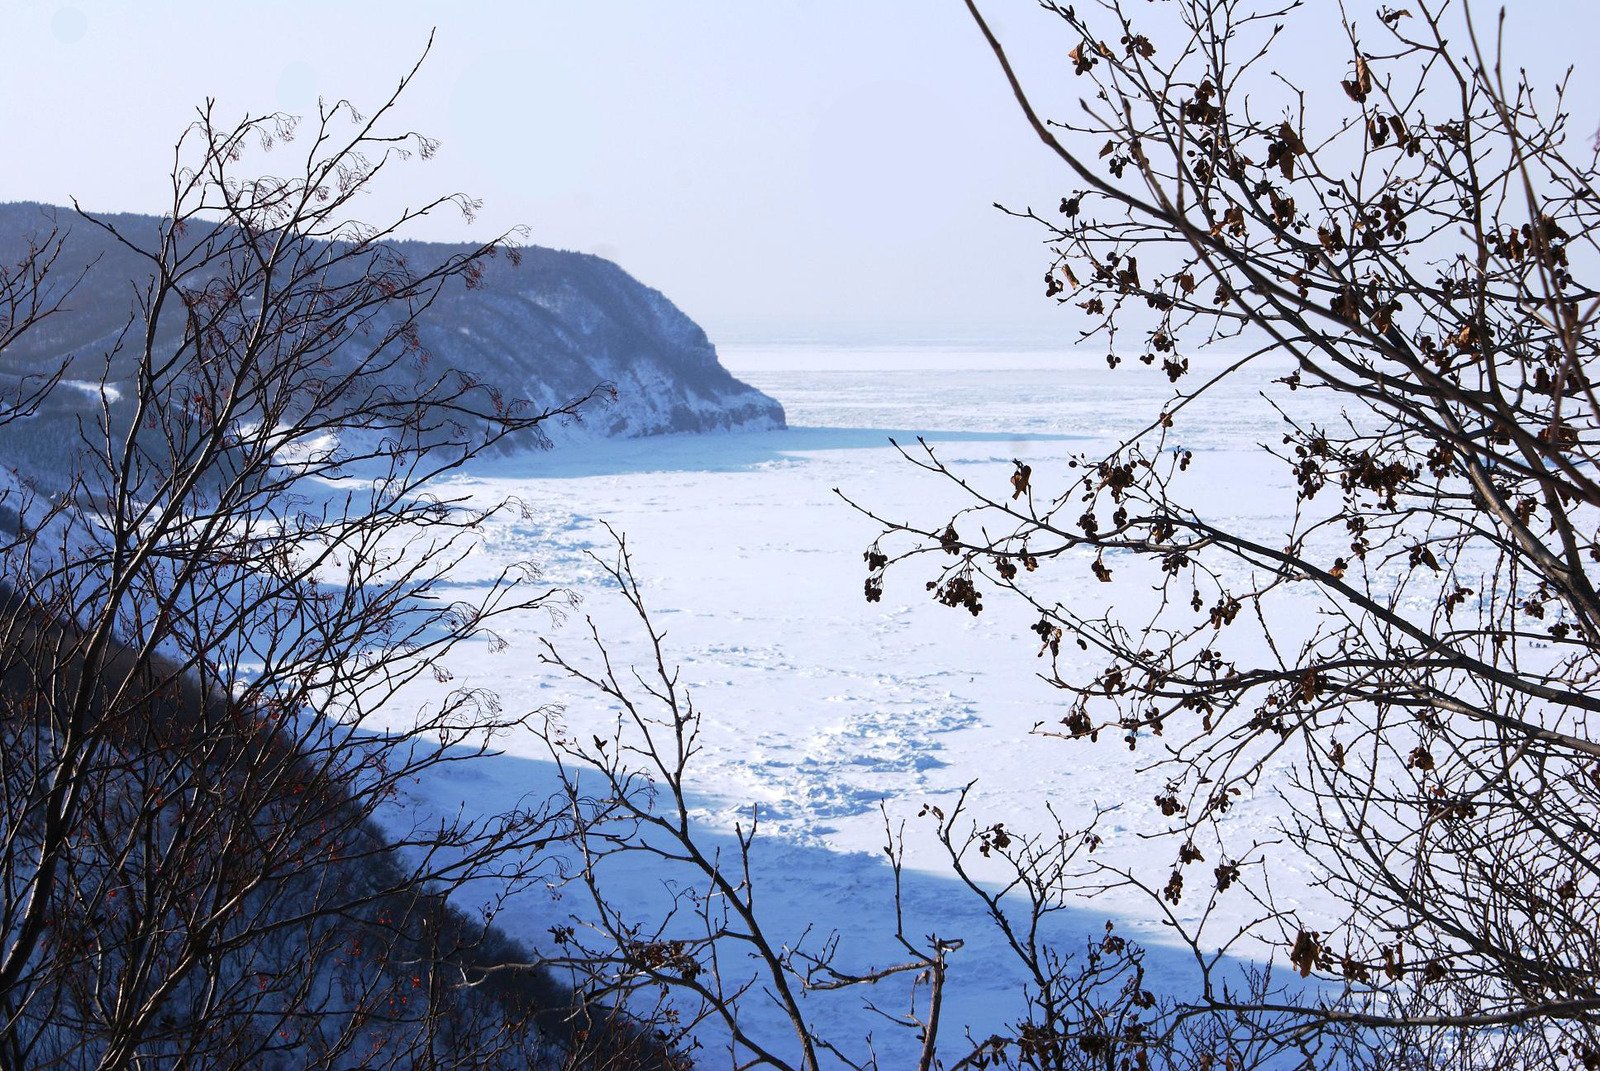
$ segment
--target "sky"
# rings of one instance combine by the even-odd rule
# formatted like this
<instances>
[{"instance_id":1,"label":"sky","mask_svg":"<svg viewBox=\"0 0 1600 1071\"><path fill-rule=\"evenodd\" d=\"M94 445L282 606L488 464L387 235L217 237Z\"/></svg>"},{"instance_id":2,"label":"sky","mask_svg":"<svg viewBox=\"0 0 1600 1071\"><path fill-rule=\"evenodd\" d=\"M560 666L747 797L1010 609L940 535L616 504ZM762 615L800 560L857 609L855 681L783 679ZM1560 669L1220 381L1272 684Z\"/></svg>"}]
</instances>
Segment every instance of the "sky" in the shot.
<instances>
[{"instance_id":1,"label":"sky","mask_svg":"<svg viewBox=\"0 0 1600 1071\"><path fill-rule=\"evenodd\" d=\"M321 2L232 3L0 1L0 200L77 201L96 211L160 211L174 141L203 99L215 97L222 113L313 110L318 96L372 103L384 96L436 32L432 51L399 111L405 123L442 141L437 158L407 170L371 196L372 219L433 193L463 191L485 202L477 224L442 216L415 236L458 240L527 225L531 242L605 255L670 297L720 341L818 338L886 342L938 339L999 343L1071 341L1072 319L1043 298L1042 276L1050 260L1037 227L1005 217L992 204L1048 209L1070 183L1026 126L960 0L525 0L517 3ZM1600 37L1600 2L1511 0L1512 45L1541 74L1587 61ZM986 0L984 7L1044 101L1074 102L1064 56L1071 45L1032 0ZM1285 48L1285 68L1326 58L1326 43L1309 36ZM1580 97L1595 117L1576 120L1585 129L1600 126L1600 93ZM1308 0L1311 14L1332 18L1336 0Z\"/></svg>"}]
</instances>

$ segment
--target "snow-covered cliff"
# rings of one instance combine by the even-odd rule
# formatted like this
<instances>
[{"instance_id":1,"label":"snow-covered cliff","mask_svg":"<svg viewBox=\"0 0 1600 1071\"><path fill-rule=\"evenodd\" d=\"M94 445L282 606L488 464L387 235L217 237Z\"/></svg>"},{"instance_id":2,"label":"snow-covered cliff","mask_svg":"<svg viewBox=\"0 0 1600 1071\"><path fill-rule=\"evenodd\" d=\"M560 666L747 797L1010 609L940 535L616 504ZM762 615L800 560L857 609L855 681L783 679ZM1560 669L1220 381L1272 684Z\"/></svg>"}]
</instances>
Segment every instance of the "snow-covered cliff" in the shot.
<instances>
[{"instance_id":1,"label":"snow-covered cliff","mask_svg":"<svg viewBox=\"0 0 1600 1071\"><path fill-rule=\"evenodd\" d=\"M519 266L502 257L491 261L480 288L450 288L428 314L422 342L439 359L473 372L512 395L543 405L559 404L605 381L617 387L617 401L584 417L591 432L622 437L726 429L783 427L785 418L779 403L732 376L721 364L705 332L659 291L643 285L611 261L587 254L536 247L522 249ZM402 248L418 262L434 262L458 248L426 243L403 243Z\"/></svg>"},{"instance_id":2,"label":"snow-covered cliff","mask_svg":"<svg viewBox=\"0 0 1600 1071\"><path fill-rule=\"evenodd\" d=\"M557 442L576 435L630 436L784 426L782 406L724 370L706 333L661 293L641 283L613 263L592 255L530 246L514 263L505 255L489 261L480 285L470 289L457 279L440 295L421 323L421 343L438 365L464 371L511 398L525 399L540 407L560 405L606 382L616 388L615 402L589 406L580 426L549 429ZM69 209L29 203L0 204L0 262L17 264L33 241L58 227L68 238L52 274L63 284L84 274L62 314L37 327L0 357L0 379L72 361L68 378L94 388L104 376L114 392L120 371L114 360L107 375L105 359L133 312L135 295L151 277L149 262ZM155 217L121 214L102 217L136 245L146 235L153 243L160 223ZM397 245L414 264L434 264L469 247L407 241ZM99 405L98 389L58 391L43 416L65 416L72 405Z\"/></svg>"}]
</instances>

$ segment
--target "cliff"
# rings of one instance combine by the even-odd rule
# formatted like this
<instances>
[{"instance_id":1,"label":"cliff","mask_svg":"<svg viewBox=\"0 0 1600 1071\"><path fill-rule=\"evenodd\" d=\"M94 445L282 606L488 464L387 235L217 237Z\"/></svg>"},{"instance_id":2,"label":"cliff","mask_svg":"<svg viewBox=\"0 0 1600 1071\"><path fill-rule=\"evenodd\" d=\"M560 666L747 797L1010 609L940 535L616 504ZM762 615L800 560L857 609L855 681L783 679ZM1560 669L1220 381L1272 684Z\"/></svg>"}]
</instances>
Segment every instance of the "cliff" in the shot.
<instances>
[{"instance_id":1,"label":"cliff","mask_svg":"<svg viewBox=\"0 0 1600 1071\"><path fill-rule=\"evenodd\" d=\"M505 255L490 260L480 284L469 290L459 279L448 285L422 319L421 344L439 365L464 371L512 398L526 399L539 407L559 405L607 382L617 389L614 403L589 406L580 426L548 429L557 442L581 435L624 436L782 427L782 406L724 370L706 333L661 293L641 283L612 262L583 253L528 246L515 264ZM114 406L123 361L107 358L136 311L137 297L151 278L151 265L135 250L68 209L32 203L0 204L0 262L16 264L34 242L58 228L67 238L51 276L60 287L79 279L63 310L0 355L0 378L14 382L16 376L70 362L69 390L57 390L40 418L70 418L72 408L97 403L102 380ZM156 239L158 218L118 213L102 216L134 245ZM402 241L395 246L418 266L437 263L469 246Z\"/></svg>"}]
</instances>

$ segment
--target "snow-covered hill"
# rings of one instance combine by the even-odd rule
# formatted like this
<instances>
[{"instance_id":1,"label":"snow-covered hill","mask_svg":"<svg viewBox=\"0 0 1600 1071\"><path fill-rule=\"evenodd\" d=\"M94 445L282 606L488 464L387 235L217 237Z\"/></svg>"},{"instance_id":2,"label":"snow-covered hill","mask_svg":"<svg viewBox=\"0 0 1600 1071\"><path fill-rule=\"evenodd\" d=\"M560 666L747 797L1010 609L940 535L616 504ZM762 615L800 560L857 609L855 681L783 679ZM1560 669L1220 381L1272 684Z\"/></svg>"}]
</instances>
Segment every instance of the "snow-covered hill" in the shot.
<instances>
[{"instance_id":1,"label":"snow-covered hill","mask_svg":"<svg viewBox=\"0 0 1600 1071\"><path fill-rule=\"evenodd\" d=\"M721 364L706 333L667 298L602 257L530 246L516 260L503 256L490 260L480 284L469 290L459 279L448 286L423 318L420 343L437 367L462 370L512 399L524 399L539 407L559 406L606 383L616 387L615 402L590 404L580 422L548 429L557 442L590 437L632 437L677 432L783 428L784 412L777 402L733 377ZM51 275L62 288L83 276L66 301L66 310L30 331L4 354L0 381L70 362L67 380L23 434L10 434L1 446L8 462L32 469L59 462L62 435L40 433L45 425L70 435L76 414L99 406L102 380L112 412L129 391L118 389L131 357L106 358L135 313L136 296L151 277L151 264L135 250L71 210L32 203L0 204L0 263L17 263L34 243L56 230L67 238ZM151 216L119 214L99 216L135 247L155 243L160 220ZM435 264L470 247L406 241L398 246L417 267Z\"/></svg>"}]
</instances>

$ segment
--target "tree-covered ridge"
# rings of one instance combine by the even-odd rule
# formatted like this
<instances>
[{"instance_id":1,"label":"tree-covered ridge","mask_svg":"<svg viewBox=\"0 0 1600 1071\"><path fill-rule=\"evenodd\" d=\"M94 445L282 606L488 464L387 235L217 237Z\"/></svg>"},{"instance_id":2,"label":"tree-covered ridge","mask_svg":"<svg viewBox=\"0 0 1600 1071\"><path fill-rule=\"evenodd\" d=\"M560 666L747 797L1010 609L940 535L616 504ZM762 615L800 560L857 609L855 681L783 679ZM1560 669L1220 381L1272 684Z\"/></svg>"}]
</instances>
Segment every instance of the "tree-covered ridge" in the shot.
<instances>
[{"instance_id":1,"label":"tree-covered ridge","mask_svg":"<svg viewBox=\"0 0 1600 1071\"><path fill-rule=\"evenodd\" d=\"M554 408L605 383L616 390L613 398L598 398L569 422L543 429L556 437L631 436L783 426L782 406L724 370L706 333L661 293L641 283L610 261L584 253L529 246L487 260L472 275L449 279L416 329L416 358L425 367L460 371L498 393ZM153 280L152 264L143 254L160 246L163 219L134 214L96 214L113 232L80 219L72 209L32 203L0 204L0 264L20 264L47 235L57 239L49 290L66 295L60 311L8 345L0 383L65 365L69 389L53 393L32 421L2 431L5 460L31 470L60 464L60 436L71 436L75 419L105 398L114 420L129 411L133 394L126 386L136 364L124 333L139 295ZM425 269L471 252L467 245L392 240L384 243L405 262ZM391 326L382 313L357 333L357 342L334 353L335 365L358 360L367 341ZM180 238L191 250L210 238L220 225L195 218ZM174 343L184 330L179 318L170 315L156 326L162 342ZM505 450L540 446L535 436L514 436ZM407 377L415 370L410 362L393 370ZM56 430L41 436L39 419Z\"/></svg>"}]
</instances>

